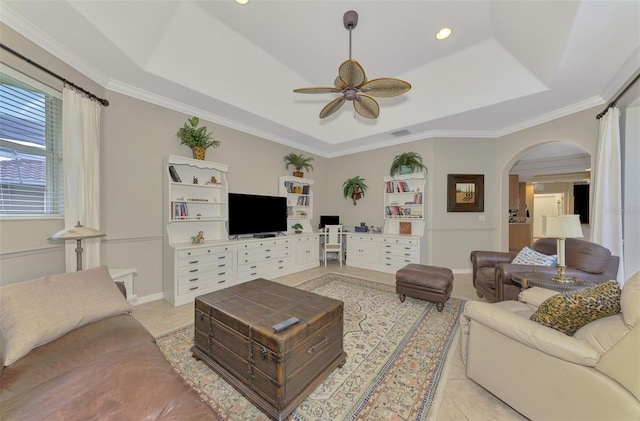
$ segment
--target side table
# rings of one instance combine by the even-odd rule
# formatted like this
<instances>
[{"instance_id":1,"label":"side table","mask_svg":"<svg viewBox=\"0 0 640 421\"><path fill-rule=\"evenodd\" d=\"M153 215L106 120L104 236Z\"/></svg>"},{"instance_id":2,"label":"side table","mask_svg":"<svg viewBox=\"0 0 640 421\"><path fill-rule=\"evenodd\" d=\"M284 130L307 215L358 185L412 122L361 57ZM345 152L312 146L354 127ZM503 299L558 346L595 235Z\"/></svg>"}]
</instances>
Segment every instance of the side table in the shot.
<instances>
[{"instance_id":1,"label":"side table","mask_svg":"<svg viewBox=\"0 0 640 421\"><path fill-rule=\"evenodd\" d=\"M123 282L126 288L127 292L127 300L133 305L137 300L137 295L134 294L134 276L137 272L137 269L131 268L116 268L118 269L108 268L109 272L113 280L116 281Z\"/></svg>"},{"instance_id":2,"label":"side table","mask_svg":"<svg viewBox=\"0 0 640 421\"><path fill-rule=\"evenodd\" d=\"M565 283L558 282L551 279L554 274L538 272L517 272L512 274L512 281L520 286L524 289L535 286L559 292L574 291L591 287L595 285L578 278L574 278L574 281Z\"/></svg>"}]
</instances>

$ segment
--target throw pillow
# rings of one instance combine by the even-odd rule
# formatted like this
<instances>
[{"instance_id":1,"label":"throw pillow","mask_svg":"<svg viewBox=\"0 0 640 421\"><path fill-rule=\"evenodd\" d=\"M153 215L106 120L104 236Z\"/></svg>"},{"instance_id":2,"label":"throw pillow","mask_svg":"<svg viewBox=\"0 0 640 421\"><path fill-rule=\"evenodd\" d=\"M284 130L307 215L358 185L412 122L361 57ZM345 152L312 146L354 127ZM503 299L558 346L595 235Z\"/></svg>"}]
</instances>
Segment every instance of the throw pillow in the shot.
<instances>
[{"instance_id":1,"label":"throw pillow","mask_svg":"<svg viewBox=\"0 0 640 421\"><path fill-rule=\"evenodd\" d=\"M617 281L608 281L593 287L576 291L566 292L549 298L541 303L535 313L531 315L530 319L543 325L572 336L578 329L595 320L617 314L620 310L620 298L621 292Z\"/></svg>"},{"instance_id":2,"label":"throw pillow","mask_svg":"<svg viewBox=\"0 0 640 421\"><path fill-rule=\"evenodd\" d=\"M545 266L557 266L557 255L548 255L544 254L525 246L518 254L511 263L514 264L532 265Z\"/></svg>"},{"instance_id":3,"label":"throw pillow","mask_svg":"<svg viewBox=\"0 0 640 421\"><path fill-rule=\"evenodd\" d=\"M106 267L101 267L70 273L51 275L33 280L8 285L0 287L0 330L3 340L2 356L4 357L4 365L8 366L39 346L54 340L79 327L107 317L129 312L132 308L113 281Z\"/></svg>"}]
</instances>

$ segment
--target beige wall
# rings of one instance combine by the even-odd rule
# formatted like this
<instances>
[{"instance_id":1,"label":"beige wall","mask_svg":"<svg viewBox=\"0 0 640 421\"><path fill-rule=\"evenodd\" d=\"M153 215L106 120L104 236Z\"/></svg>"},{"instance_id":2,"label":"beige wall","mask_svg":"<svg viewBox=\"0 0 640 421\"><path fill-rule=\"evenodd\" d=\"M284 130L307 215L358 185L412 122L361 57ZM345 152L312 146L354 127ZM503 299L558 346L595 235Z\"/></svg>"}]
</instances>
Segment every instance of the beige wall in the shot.
<instances>
[{"instance_id":1,"label":"beige wall","mask_svg":"<svg viewBox=\"0 0 640 421\"><path fill-rule=\"evenodd\" d=\"M312 155L315 169L306 176L315 180L314 228L320 214L338 214L348 229L361 222L378 226L383 226L383 180L395 155L408 150L420 152L428 169L426 193L426 256L422 257L427 263L463 271L469 271L469 252L475 249L506 250L508 246L507 218L508 174L510 168L526 150L537 144L555 140L564 140L578 145L593 155L596 141L595 110L589 110L496 139L427 139L351 155L328 159ZM159 295L162 290L162 246L165 227L162 214L163 159L170 154L190 156L190 150L179 143L174 134L189 116L114 92L107 92L88 79L2 26L3 41L35 60L108 99L112 105L103 109L102 178L101 190L102 229L107 235L103 243L103 263L113 267L132 267L138 269L135 293L140 297ZM222 143L220 147L207 152L207 160L229 164L229 191L260 194L277 194L277 178L291 173L284 168L282 157L290 152L303 152L209 122L203 121ZM63 271L61 246L49 244L45 238L63 227L61 221L4 221L0 222L0 284L29 279L39 274ZM446 174L485 174L485 211L481 213L447 213L446 208ZM356 174L365 178L370 189L355 207L342 194L342 182ZM29 70L29 65L17 62L16 67Z\"/></svg>"}]
</instances>

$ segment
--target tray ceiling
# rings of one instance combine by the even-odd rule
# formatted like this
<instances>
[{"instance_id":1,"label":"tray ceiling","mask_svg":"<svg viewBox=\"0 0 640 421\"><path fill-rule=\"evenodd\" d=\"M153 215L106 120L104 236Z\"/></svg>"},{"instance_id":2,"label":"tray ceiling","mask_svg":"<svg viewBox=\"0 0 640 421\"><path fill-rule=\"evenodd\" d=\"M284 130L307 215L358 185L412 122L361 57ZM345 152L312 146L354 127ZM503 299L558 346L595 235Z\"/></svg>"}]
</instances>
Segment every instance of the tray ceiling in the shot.
<instances>
[{"instance_id":1,"label":"tray ceiling","mask_svg":"<svg viewBox=\"0 0 640 421\"><path fill-rule=\"evenodd\" d=\"M496 137L607 102L640 66L640 1L284 1L254 0L244 7L232 1L8 1L2 0L2 21L108 89L162 105L277 142L329 157L430 137ZM412 90L399 97L379 100L381 111L378 120L363 120L349 105L322 121L317 114L335 95L303 95L292 93L295 88L311 86L332 86L339 64L348 58L348 32L342 24L343 13L352 8L361 17L353 35L353 57L361 63L369 77L395 77L411 82ZM433 35L442 26L452 27L452 37L438 42Z\"/></svg>"}]
</instances>

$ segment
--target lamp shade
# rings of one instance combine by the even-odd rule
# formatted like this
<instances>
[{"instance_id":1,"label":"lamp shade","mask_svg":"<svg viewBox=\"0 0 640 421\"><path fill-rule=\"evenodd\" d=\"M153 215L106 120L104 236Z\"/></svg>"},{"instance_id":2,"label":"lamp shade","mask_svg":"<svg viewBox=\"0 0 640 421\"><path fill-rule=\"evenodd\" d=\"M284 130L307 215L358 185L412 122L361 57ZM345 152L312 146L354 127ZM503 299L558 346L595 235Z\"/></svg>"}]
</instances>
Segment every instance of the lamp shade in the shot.
<instances>
[{"instance_id":1,"label":"lamp shade","mask_svg":"<svg viewBox=\"0 0 640 421\"><path fill-rule=\"evenodd\" d=\"M53 241L62 240L84 239L91 238L104 237L106 234L94 229L85 227L78 222L76 226L70 228L66 228L52 235L49 239Z\"/></svg>"},{"instance_id":2,"label":"lamp shade","mask_svg":"<svg viewBox=\"0 0 640 421\"><path fill-rule=\"evenodd\" d=\"M543 216L543 224L542 229L544 237L561 238L579 238L583 236L579 215L572 215L548 216Z\"/></svg>"}]
</instances>

